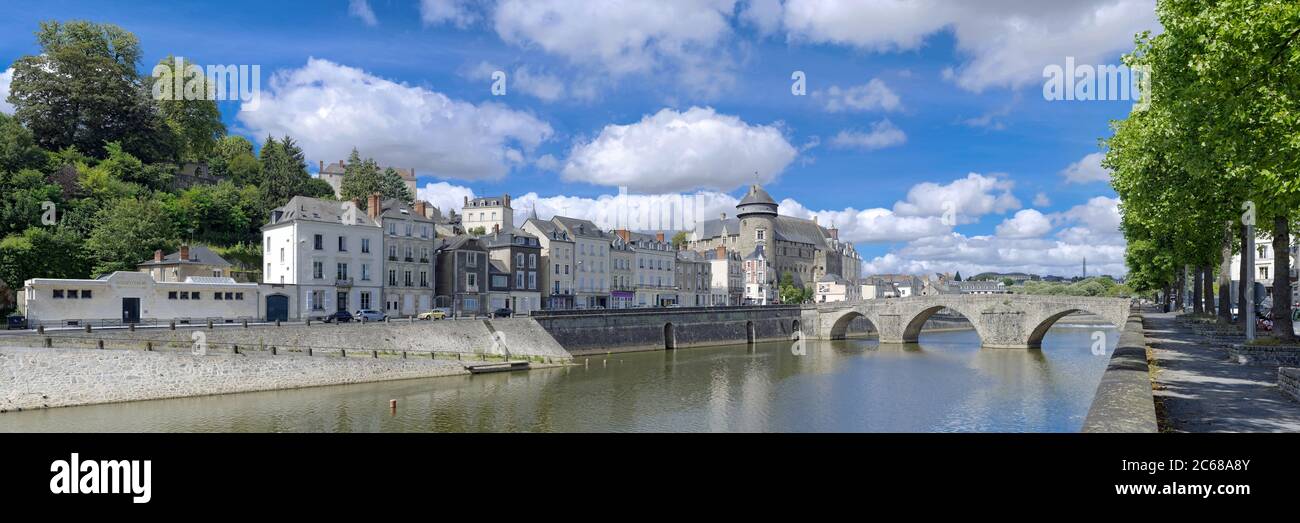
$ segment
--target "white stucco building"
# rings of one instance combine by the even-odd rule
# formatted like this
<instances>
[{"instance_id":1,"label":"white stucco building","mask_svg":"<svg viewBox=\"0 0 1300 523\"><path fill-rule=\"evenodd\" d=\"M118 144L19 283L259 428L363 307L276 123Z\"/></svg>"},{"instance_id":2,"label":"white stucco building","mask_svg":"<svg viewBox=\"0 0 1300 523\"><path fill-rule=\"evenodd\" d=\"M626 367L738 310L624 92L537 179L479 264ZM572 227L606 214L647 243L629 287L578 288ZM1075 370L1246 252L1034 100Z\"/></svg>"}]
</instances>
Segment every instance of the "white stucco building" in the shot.
<instances>
[{"instance_id":1,"label":"white stucco building","mask_svg":"<svg viewBox=\"0 0 1300 523\"><path fill-rule=\"evenodd\" d=\"M114 324L145 323L176 320L180 323L203 323L209 320L220 323L244 320L261 321L267 318L265 296L284 296L279 289L255 283L239 283L228 277L187 277L185 281L156 281L149 273L120 271L97 279L58 279L38 278L27 280L18 296L18 307L31 326L42 325L49 327ZM286 301L287 310L292 310L292 301Z\"/></svg>"},{"instance_id":2,"label":"white stucco building","mask_svg":"<svg viewBox=\"0 0 1300 523\"><path fill-rule=\"evenodd\" d=\"M284 206L272 211L270 222L263 227L263 283L295 285L302 318L320 318L339 310L380 309L383 303L383 233L376 216L372 216L352 202L336 202L296 196ZM381 209L376 195L368 203L373 214Z\"/></svg>"}]
</instances>

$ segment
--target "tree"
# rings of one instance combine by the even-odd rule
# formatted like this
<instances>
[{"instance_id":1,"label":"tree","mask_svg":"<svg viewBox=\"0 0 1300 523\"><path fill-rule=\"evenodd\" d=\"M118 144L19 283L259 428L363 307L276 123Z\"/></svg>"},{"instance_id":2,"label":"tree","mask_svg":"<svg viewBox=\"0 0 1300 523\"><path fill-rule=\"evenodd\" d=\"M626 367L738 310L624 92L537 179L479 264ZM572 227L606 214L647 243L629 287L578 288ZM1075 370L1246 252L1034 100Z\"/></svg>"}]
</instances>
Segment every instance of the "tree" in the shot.
<instances>
[{"instance_id":1,"label":"tree","mask_svg":"<svg viewBox=\"0 0 1300 523\"><path fill-rule=\"evenodd\" d=\"M340 186L340 197L344 200L358 200L360 207L366 210L368 203L368 197L377 192L382 192L383 186L383 177L376 162L372 159L362 159L358 150L354 148L351 153L344 169L344 174Z\"/></svg>"},{"instance_id":2,"label":"tree","mask_svg":"<svg viewBox=\"0 0 1300 523\"><path fill-rule=\"evenodd\" d=\"M26 169L0 179L0 237L21 232L30 227L42 225L42 219L46 212L45 201L57 205L61 202L61 188L57 185L48 183L44 175L37 170Z\"/></svg>"},{"instance_id":3,"label":"tree","mask_svg":"<svg viewBox=\"0 0 1300 523\"><path fill-rule=\"evenodd\" d=\"M329 183L318 178L309 178L302 189L301 194L309 197L333 200L335 196L334 189Z\"/></svg>"},{"instance_id":4,"label":"tree","mask_svg":"<svg viewBox=\"0 0 1300 523\"><path fill-rule=\"evenodd\" d=\"M59 150L72 145L99 157L106 142L119 141L130 152L148 163L171 160L176 156L176 140L160 116L136 69L140 54L139 42L133 34L115 25L75 21L66 23L42 22L36 37L41 50L38 54L23 56L15 62L8 100L15 108L14 116L34 135L37 144L48 150Z\"/></svg>"},{"instance_id":5,"label":"tree","mask_svg":"<svg viewBox=\"0 0 1300 523\"><path fill-rule=\"evenodd\" d=\"M178 196L166 198L162 202L169 215L174 229L187 240L213 245L230 245L247 242L260 243L260 228L263 218L260 195L255 186L237 186L229 181L223 181L216 185L198 185L184 191Z\"/></svg>"},{"instance_id":6,"label":"tree","mask_svg":"<svg viewBox=\"0 0 1300 523\"><path fill-rule=\"evenodd\" d=\"M292 197L300 194L310 179L303 152L290 137L286 136L280 141L268 136L261 149L262 183L259 187L262 193L264 208L273 209L284 205Z\"/></svg>"},{"instance_id":7,"label":"tree","mask_svg":"<svg viewBox=\"0 0 1300 523\"><path fill-rule=\"evenodd\" d=\"M467 232L467 234L473 236L482 236L486 234L486 230L484 226L479 226L471 228Z\"/></svg>"},{"instance_id":8,"label":"tree","mask_svg":"<svg viewBox=\"0 0 1300 523\"><path fill-rule=\"evenodd\" d=\"M157 201L141 199L122 199L100 211L96 216L97 223L85 244L93 264L93 272L100 275L116 271L133 271L140 262L148 258L157 249L170 250L177 245L177 236L169 216L163 205Z\"/></svg>"},{"instance_id":9,"label":"tree","mask_svg":"<svg viewBox=\"0 0 1300 523\"><path fill-rule=\"evenodd\" d=\"M17 119L0 112L0 177L7 173L13 173L26 169L38 169L44 166L46 158L44 153L36 144L35 139L31 132L21 125Z\"/></svg>"},{"instance_id":10,"label":"tree","mask_svg":"<svg viewBox=\"0 0 1300 523\"><path fill-rule=\"evenodd\" d=\"M684 231L679 231L675 233L671 239L671 243L675 251L676 250L680 250L682 245L687 241L687 233Z\"/></svg>"},{"instance_id":11,"label":"tree","mask_svg":"<svg viewBox=\"0 0 1300 523\"><path fill-rule=\"evenodd\" d=\"M380 191L385 199L395 199L404 202L408 205L413 204L415 196L399 173L393 168L389 167L384 170L381 177Z\"/></svg>"},{"instance_id":12,"label":"tree","mask_svg":"<svg viewBox=\"0 0 1300 523\"><path fill-rule=\"evenodd\" d=\"M211 173L215 176L229 180L238 185L258 185L262 183L261 163L253 153L253 144L244 137L236 135L227 135L217 141L212 152L206 159Z\"/></svg>"},{"instance_id":13,"label":"tree","mask_svg":"<svg viewBox=\"0 0 1300 523\"><path fill-rule=\"evenodd\" d=\"M0 241L0 280L10 284L11 288L20 288L26 280L34 278L86 278L90 270L90 263L83 250L80 234L68 229L31 227L18 234L9 235Z\"/></svg>"},{"instance_id":14,"label":"tree","mask_svg":"<svg viewBox=\"0 0 1300 523\"><path fill-rule=\"evenodd\" d=\"M211 86L200 65L183 61L179 71L175 56L169 55L160 61L156 69L164 68L169 74L149 78L150 92L162 91L167 94L156 102L162 118L170 130L175 135L179 145L179 159L185 162L201 161L211 156L219 141L227 133L215 100L215 87ZM174 92L173 74L183 79L183 93Z\"/></svg>"},{"instance_id":15,"label":"tree","mask_svg":"<svg viewBox=\"0 0 1300 523\"><path fill-rule=\"evenodd\" d=\"M795 284L792 272L788 271L782 274L778 287L778 292L782 303L791 304L795 304L802 303L811 299L814 293L811 288L800 287Z\"/></svg>"},{"instance_id":16,"label":"tree","mask_svg":"<svg viewBox=\"0 0 1300 523\"><path fill-rule=\"evenodd\" d=\"M960 273L959 271L955 273L954 281L959 282L963 281Z\"/></svg>"}]
</instances>

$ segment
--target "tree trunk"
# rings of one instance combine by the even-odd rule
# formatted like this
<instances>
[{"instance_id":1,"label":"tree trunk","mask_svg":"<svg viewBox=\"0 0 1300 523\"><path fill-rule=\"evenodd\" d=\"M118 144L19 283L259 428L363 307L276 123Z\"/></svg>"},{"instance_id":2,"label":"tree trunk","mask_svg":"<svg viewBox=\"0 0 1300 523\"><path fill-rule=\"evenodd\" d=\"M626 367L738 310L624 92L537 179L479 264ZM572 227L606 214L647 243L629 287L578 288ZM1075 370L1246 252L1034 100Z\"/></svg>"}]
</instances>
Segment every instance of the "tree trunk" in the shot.
<instances>
[{"instance_id":1,"label":"tree trunk","mask_svg":"<svg viewBox=\"0 0 1300 523\"><path fill-rule=\"evenodd\" d=\"M1216 311L1215 307L1213 267L1209 266L1202 267L1203 276L1202 279L1204 288L1203 293L1205 313L1209 315L1215 315Z\"/></svg>"},{"instance_id":2,"label":"tree trunk","mask_svg":"<svg viewBox=\"0 0 1300 523\"><path fill-rule=\"evenodd\" d=\"M1191 269L1193 274L1192 281L1192 305L1194 314L1200 314L1204 312L1203 306L1202 279L1203 273L1199 267L1195 267Z\"/></svg>"},{"instance_id":3,"label":"tree trunk","mask_svg":"<svg viewBox=\"0 0 1300 523\"><path fill-rule=\"evenodd\" d=\"M1253 268L1246 263L1248 255L1246 251L1248 243L1247 230L1247 225L1240 225L1240 241L1241 249L1239 274L1238 297L1238 325L1244 330L1247 325L1246 321L1254 321L1246 317L1247 290L1247 280L1249 273Z\"/></svg>"},{"instance_id":4,"label":"tree trunk","mask_svg":"<svg viewBox=\"0 0 1300 523\"><path fill-rule=\"evenodd\" d=\"M1176 290L1175 301L1175 312L1180 313L1184 312L1184 303L1186 287L1186 267L1184 266L1179 268L1178 272L1175 279Z\"/></svg>"},{"instance_id":5,"label":"tree trunk","mask_svg":"<svg viewBox=\"0 0 1300 523\"><path fill-rule=\"evenodd\" d=\"M1218 284L1219 282L1218 313L1222 323L1227 324L1232 323L1231 308L1231 269L1232 247L1233 240L1232 235L1232 225L1229 221L1224 230L1224 236L1222 248L1222 257L1219 269Z\"/></svg>"},{"instance_id":6,"label":"tree trunk","mask_svg":"<svg viewBox=\"0 0 1300 523\"><path fill-rule=\"evenodd\" d=\"M1290 274L1289 221L1287 216L1284 214L1274 218L1274 233L1273 238L1274 266L1275 274L1273 280L1273 336L1281 340L1290 341L1295 339L1291 319L1291 295Z\"/></svg>"}]
</instances>

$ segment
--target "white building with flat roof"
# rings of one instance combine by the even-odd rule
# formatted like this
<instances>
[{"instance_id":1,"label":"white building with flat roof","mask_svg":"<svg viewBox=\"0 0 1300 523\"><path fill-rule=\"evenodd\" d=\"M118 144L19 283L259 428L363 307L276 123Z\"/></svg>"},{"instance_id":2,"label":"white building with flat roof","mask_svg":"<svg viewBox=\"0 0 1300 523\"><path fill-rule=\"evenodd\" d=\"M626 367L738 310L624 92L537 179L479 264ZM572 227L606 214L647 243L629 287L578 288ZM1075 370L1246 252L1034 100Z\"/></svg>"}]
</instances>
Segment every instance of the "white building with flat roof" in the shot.
<instances>
[{"instance_id":1,"label":"white building with flat roof","mask_svg":"<svg viewBox=\"0 0 1300 523\"><path fill-rule=\"evenodd\" d=\"M27 280L18 296L18 307L31 326L42 325L49 327L67 326L144 323L177 320L182 323L222 322L243 320L260 321L268 319L263 296L277 295L277 290L263 287L256 283L239 283L228 277L189 277L184 281L157 281L147 272L118 271L97 279L61 279L39 278ZM285 303L286 311L291 308L289 303Z\"/></svg>"}]
</instances>

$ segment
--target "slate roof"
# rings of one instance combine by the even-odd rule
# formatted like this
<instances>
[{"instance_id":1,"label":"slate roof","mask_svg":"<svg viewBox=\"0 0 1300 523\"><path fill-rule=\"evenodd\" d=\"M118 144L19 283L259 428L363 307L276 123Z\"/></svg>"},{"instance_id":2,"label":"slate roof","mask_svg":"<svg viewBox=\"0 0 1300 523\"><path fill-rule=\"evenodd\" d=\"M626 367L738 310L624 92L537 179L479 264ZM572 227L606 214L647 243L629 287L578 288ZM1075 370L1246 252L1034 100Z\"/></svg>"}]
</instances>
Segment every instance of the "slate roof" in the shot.
<instances>
[{"instance_id":1,"label":"slate roof","mask_svg":"<svg viewBox=\"0 0 1300 523\"><path fill-rule=\"evenodd\" d=\"M760 186L755 184L750 187L749 191L743 199L739 202L737 206L741 206L758 203L776 205L776 203L772 197Z\"/></svg>"},{"instance_id":2,"label":"slate roof","mask_svg":"<svg viewBox=\"0 0 1300 523\"><path fill-rule=\"evenodd\" d=\"M232 265L216 253L211 250L205 245L193 245L189 249L190 260L179 260L180 255L178 251L164 256L161 262L150 259L136 265L140 266L152 266L182 264L208 265L213 266L228 267Z\"/></svg>"},{"instance_id":3,"label":"slate roof","mask_svg":"<svg viewBox=\"0 0 1300 523\"><path fill-rule=\"evenodd\" d=\"M370 218L366 212L356 208L351 213L355 218L355 223L344 223L344 216L349 214L350 202L331 201L302 196L295 196L285 205L272 211L272 219L277 211L281 213L279 220L269 222L266 226L297 220L354 225L379 226L378 222Z\"/></svg>"},{"instance_id":4,"label":"slate roof","mask_svg":"<svg viewBox=\"0 0 1300 523\"><path fill-rule=\"evenodd\" d=\"M511 246L516 245L522 247L531 247L535 248L539 247L536 236L519 229L509 231L499 231L484 235L479 238L484 245L489 248ZM525 238L533 240L526 245L519 245L515 243L515 238Z\"/></svg>"},{"instance_id":5,"label":"slate roof","mask_svg":"<svg viewBox=\"0 0 1300 523\"><path fill-rule=\"evenodd\" d=\"M566 230L573 237L580 237L594 239L608 239L609 235L603 231L591 221L587 220L558 216L554 216L552 221L557 223Z\"/></svg>"}]
</instances>

